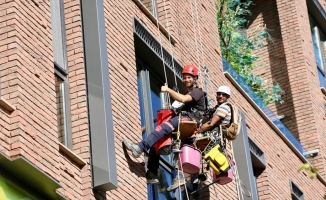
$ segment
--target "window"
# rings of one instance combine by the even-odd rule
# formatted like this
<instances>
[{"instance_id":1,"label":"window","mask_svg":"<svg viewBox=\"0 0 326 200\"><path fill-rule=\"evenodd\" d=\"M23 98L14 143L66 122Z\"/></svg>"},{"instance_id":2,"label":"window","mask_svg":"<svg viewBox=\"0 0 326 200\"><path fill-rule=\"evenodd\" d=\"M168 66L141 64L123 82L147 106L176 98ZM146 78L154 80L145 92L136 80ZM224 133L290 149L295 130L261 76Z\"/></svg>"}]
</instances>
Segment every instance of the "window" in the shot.
<instances>
[{"instance_id":1,"label":"window","mask_svg":"<svg viewBox=\"0 0 326 200\"><path fill-rule=\"evenodd\" d=\"M143 135L151 133L154 129L155 125L153 118L156 118L157 114L156 115L157 110L161 109L161 103L160 88L166 81L170 88L178 86L180 93L185 93L186 89L182 82L182 77L181 73L182 69L181 65L175 60L173 58L168 51L162 48L164 57L162 59L161 45L143 25L134 17L134 33L135 39L134 41L135 45L137 69L137 73L138 93L140 109L141 123ZM172 179L176 176L176 170L174 170L172 156L161 156L158 177L160 183L156 185L148 185L148 200L175 199L179 194L179 189L172 192L167 192L166 189L172 183ZM167 80L165 80L165 70L163 70L163 59L166 67L166 76Z\"/></svg>"},{"instance_id":2,"label":"window","mask_svg":"<svg viewBox=\"0 0 326 200\"><path fill-rule=\"evenodd\" d=\"M64 79L66 78L62 78L61 79L62 75L55 74L55 87L56 97L57 115L58 135L59 142L60 142L66 146L68 146L68 141L69 141L68 137L67 114L65 97L67 96L65 88L66 87L65 85L66 81Z\"/></svg>"},{"instance_id":3,"label":"window","mask_svg":"<svg viewBox=\"0 0 326 200\"><path fill-rule=\"evenodd\" d=\"M302 191L301 191L297 185L296 185L291 181L290 180L290 184L291 194L292 200L304 200L304 195Z\"/></svg>"},{"instance_id":4,"label":"window","mask_svg":"<svg viewBox=\"0 0 326 200\"><path fill-rule=\"evenodd\" d=\"M313 44L315 57L318 71L318 73L320 84L321 87L326 88L325 74L326 60L326 36L325 34L321 29L313 18L313 17L310 16L310 23L312 36L312 40Z\"/></svg>"},{"instance_id":5,"label":"window","mask_svg":"<svg viewBox=\"0 0 326 200\"><path fill-rule=\"evenodd\" d=\"M71 135L70 118L67 116L70 116L69 91L68 79L67 78L68 73L67 64L66 45L65 28L63 6L63 0L51 0L51 9L52 33L53 46L54 60L55 85L56 99L57 112L58 130L58 138L60 142L68 148L72 148L72 140Z\"/></svg>"},{"instance_id":6,"label":"window","mask_svg":"<svg viewBox=\"0 0 326 200\"><path fill-rule=\"evenodd\" d=\"M157 1L155 0L140 0L138 1L142 2L143 5L151 12L153 16L157 17L157 9L156 11L157 7Z\"/></svg>"},{"instance_id":7,"label":"window","mask_svg":"<svg viewBox=\"0 0 326 200\"><path fill-rule=\"evenodd\" d=\"M138 61L137 64L137 69L138 73L137 80L141 119L141 125L143 128L143 139L154 130L155 123L153 119L156 118L156 111L161 109L160 88L164 83L163 79L148 68L145 64ZM148 199L154 200L158 200L173 199L174 192L167 192L167 187L172 184L173 174L172 172L173 168L172 166L173 162L171 156L161 156L161 162L158 173L159 184L155 185L148 185ZM166 163L163 166L162 163Z\"/></svg>"}]
</instances>

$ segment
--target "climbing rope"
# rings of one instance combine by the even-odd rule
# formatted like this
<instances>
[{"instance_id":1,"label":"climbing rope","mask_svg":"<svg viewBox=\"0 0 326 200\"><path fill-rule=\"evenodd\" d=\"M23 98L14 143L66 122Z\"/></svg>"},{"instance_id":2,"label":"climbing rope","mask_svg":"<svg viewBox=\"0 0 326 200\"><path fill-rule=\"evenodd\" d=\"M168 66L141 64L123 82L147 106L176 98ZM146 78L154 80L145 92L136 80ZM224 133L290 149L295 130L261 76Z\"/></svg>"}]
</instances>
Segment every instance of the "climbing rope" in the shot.
<instances>
[{"instance_id":1,"label":"climbing rope","mask_svg":"<svg viewBox=\"0 0 326 200\"><path fill-rule=\"evenodd\" d=\"M200 70L202 68L199 66L201 66L200 62L198 49L197 38L196 27L194 19L193 5L192 0L190 0L191 12L192 16L193 32L194 32L195 44L196 48L197 60L199 67Z\"/></svg>"},{"instance_id":2,"label":"climbing rope","mask_svg":"<svg viewBox=\"0 0 326 200\"><path fill-rule=\"evenodd\" d=\"M177 88L177 83L175 69L174 63L173 52L171 41L171 36L169 28L169 23L167 18L166 5L165 0L163 0L164 6L164 11L167 29L168 29L168 36L170 45L170 49L172 56L171 63L172 63L174 78L175 84ZM179 115L178 123L178 127L177 132L174 133L177 135L177 139L175 140L175 144L178 149L180 149L181 144L180 135L180 130L181 116L181 112ZM164 71L166 83L167 83L167 77L166 72L164 59L162 41L160 33L159 35L161 51L161 54L163 62ZM185 188L186 192L187 200L189 200L189 197L186 185L186 182L185 184ZM180 187L180 176L179 167L178 169L178 173L179 189ZM180 164L181 168L182 176L185 177L183 169L182 164ZM159 21L157 16L157 22L158 32L160 32L159 27ZM180 200L181 198L181 190L180 188L179 192ZM178 159L180 162L180 152L178 152L179 159Z\"/></svg>"},{"instance_id":3,"label":"climbing rope","mask_svg":"<svg viewBox=\"0 0 326 200\"><path fill-rule=\"evenodd\" d=\"M204 77L205 91L208 93L206 94L210 94L208 85L209 83L209 78L208 73L209 71L207 65L206 67L206 62L204 53L203 48L203 44L201 35L201 29L199 25L199 18L198 11L197 0L194 0L195 7L196 19L196 27L198 31L200 47L201 55L201 62L203 69L204 73ZM208 101L208 108L210 105L210 101ZM196 47L197 49L197 46Z\"/></svg>"},{"instance_id":4,"label":"climbing rope","mask_svg":"<svg viewBox=\"0 0 326 200\"><path fill-rule=\"evenodd\" d=\"M174 134L176 134L177 138L174 142L178 150L179 148L180 150L181 145L180 134L180 130L181 118L182 116L180 111L178 121L178 127L176 132L171 132Z\"/></svg>"},{"instance_id":5,"label":"climbing rope","mask_svg":"<svg viewBox=\"0 0 326 200\"><path fill-rule=\"evenodd\" d=\"M201 34L201 30L199 26L199 20L198 13L197 0L194 0L195 2L196 18L197 23L197 27L199 34L198 32L199 37L199 41L201 50L201 55L202 67L206 67L205 64L205 60L203 54L203 48Z\"/></svg>"},{"instance_id":6,"label":"climbing rope","mask_svg":"<svg viewBox=\"0 0 326 200\"><path fill-rule=\"evenodd\" d=\"M168 33L169 44L172 58L171 59L173 70L175 85L177 87L178 87L177 84L176 74L175 70L174 59L173 50L172 46L171 37L169 25L169 22L167 18L166 5L165 0L163 0L164 7L164 11L165 15L166 25Z\"/></svg>"},{"instance_id":7,"label":"climbing rope","mask_svg":"<svg viewBox=\"0 0 326 200\"><path fill-rule=\"evenodd\" d=\"M161 53L161 57L163 64L164 73L165 79L165 83L168 84L167 76L166 72L165 63L163 49L161 36L159 26L159 24L158 15L156 20L157 22L156 26L157 24L157 29L159 37L160 45ZM170 100L170 98L168 98L168 105L171 105ZM169 95L168 93L167 95Z\"/></svg>"},{"instance_id":8,"label":"climbing rope","mask_svg":"<svg viewBox=\"0 0 326 200\"><path fill-rule=\"evenodd\" d=\"M186 192L187 200L189 200L189 197L187 189L186 182L185 178L182 164L180 164L181 172L182 172L182 176L184 180L184 188ZM179 189L180 199L182 199L181 196L181 187L180 183L181 185L180 178L179 169L178 167L178 172L179 180L178 178L179 182ZM178 156L178 159L180 162L181 158L180 153Z\"/></svg>"}]
</instances>

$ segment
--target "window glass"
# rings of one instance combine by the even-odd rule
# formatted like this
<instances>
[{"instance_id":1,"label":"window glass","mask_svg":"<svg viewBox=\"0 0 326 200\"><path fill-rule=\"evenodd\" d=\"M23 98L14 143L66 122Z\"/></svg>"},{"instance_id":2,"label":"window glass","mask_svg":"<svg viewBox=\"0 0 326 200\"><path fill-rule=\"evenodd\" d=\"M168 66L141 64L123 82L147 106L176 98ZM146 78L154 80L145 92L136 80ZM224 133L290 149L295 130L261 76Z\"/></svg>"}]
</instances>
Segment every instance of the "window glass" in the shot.
<instances>
[{"instance_id":1,"label":"window glass","mask_svg":"<svg viewBox=\"0 0 326 200\"><path fill-rule=\"evenodd\" d=\"M322 55L321 57L321 61L323 64L323 65L322 69L325 70L326 62L326 38L325 33L323 33L319 28L319 33L320 39L319 43L320 49L320 54Z\"/></svg>"},{"instance_id":2,"label":"window glass","mask_svg":"<svg viewBox=\"0 0 326 200\"><path fill-rule=\"evenodd\" d=\"M160 90L161 86L160 82L157 77L153 74L148 72L147 68L145 66L139 67L138 65L138 70L139 70L137 78L138 88L138 93L140 109L141 121L141 126L143 130L143 138L146 137L145 131L146 119L146 115L150 115L154 118L157 118L157 111L161 109ZM149 184L147 190L148 188L148 199L153 200L165 200L174 199L174 191L168 193L167 190L168 186L172 184L173 174L169 172L166 168L160 165L158 175L159 184ZM169 163L172 161L171 156L161 156L161 158L165 160ZM153 119L151 122L155 128L155 123ZM146 105L146 98L148 98L148 105ZM147 112L151 110L151 113L145 113L147 109ZM173 168L171 165L167 167ZM142 85L146 83L146 86ZM149 80L149 83L146 82Z\"/></svg>"},{"instance_id":3,"label":"window glass","mask_svg":"<svg viewBox=\"0 0 326 200\"><path fill-rule=\"evenodd\" d=\"M157 200L170 200L175 199L174 196L174 191L168 192L167 189L172 183L172 177L173 177L171 173L164 168L165 167L160 166L158 173L159 184L157 186L158 196Z\"/></svg>"},{"instance_id":4,"label":"window glass","mask_svg":"<svg viewBox=\"0 0 326 200\"><path fill-rule=\"evenodd\" d=\"M326 86L325 76L326 56L326 38L325 34L320 28L313 18L310 15L310 23L312 36L312 40L313 44L315 57L317 66L319 80L320 82L320 86L325 88Z\"/></svg>"},{"instance_id":5,"label":"window glass","mask_svg":"<svg viewBox=\"0 0 326 200\"><path fill-rule=\"evenodd\" d=\"M156 17L156 10L157 6L156 4L156 0L141 0L139 1L143 3L142 4L152 13L152 15Z\"/></svg>"},{"instance_id":6,"label":"window glass","mask_svg":"<svg viewBox=\"0 0 326 200\"><path fill-rule=\"evenodd\" d=\"M317 34L318 30L316 26L312 28L312 38L314 50L315 57L318 67L320 67L322 70L323 68L321 54L320 45L318 40L318 36Z\"/></svg>"}]
</instances>

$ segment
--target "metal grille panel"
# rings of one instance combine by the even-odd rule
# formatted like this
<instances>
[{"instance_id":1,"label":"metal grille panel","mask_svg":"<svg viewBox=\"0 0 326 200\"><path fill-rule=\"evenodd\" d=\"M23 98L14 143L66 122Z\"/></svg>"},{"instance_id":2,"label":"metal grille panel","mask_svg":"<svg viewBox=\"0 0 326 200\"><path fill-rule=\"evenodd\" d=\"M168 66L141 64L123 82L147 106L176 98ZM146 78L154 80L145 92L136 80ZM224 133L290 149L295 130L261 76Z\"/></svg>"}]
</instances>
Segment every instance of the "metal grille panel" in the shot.
<instances>
[{"instance_id":1,"label":"metal grille panel","mask_svg":"<svg viewBox=\"0 0 326 200\"><path fill-rule=\"evenodd\" d=\"M59 67L65 70L66 70L66 54L65 35L65 31L63 11L62 4L62 0L52 0L50 1L51 5L51 12L52 32L53 52L54 60L55 64Z\"/></svg>"},{"instance_id":2,"label":"metal grille panel","mask_svg":"<svg viewBox=\"0 0 326 200\"><path fill-rule=\"evenodd\" d=\"M163 59L162 59L161 46L161 45L143 25L135 18L134 19L134 33L151 49L162 61L164 58L164 61L165 65L173 72L177 75L176 76L182 80L182 75L181 73L183 68L182 67L174 58L172 64L172 57L163 47ZM173 67L173 62L174 64L174 70Z\"/></svg>"},{"instance_id":3,"label":"metal grille panel","mask_svg":"<svg viewBox=\"0 0 326 200\"><path fill-rule=\"evenodd\" d=\"M263 154L264 154L262 150L248 137L249 145L251 151L258 157L264 160L264 158Z\"/></svg>"}]
</instances>

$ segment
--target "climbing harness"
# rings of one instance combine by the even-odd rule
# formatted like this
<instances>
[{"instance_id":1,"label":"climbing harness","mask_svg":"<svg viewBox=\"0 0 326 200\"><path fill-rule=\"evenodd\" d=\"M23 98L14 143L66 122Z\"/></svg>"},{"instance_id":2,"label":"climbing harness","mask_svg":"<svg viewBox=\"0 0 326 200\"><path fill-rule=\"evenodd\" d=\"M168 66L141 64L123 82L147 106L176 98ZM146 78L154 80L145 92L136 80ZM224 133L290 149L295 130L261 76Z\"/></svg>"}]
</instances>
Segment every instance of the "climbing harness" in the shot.
<instances>
[{"instance_id":1,"label":"climbing harness","mask_svg":"<svg viewBox=\"0 0 326 200\"><path fill-rule=\"evenodd\" d=\"M178 126L177 131L172 133L175 134L176 138L173 142L173 152L178 159L179 165L176 165L178 172L178 177L179 175L179 166L184 178L184 168L181 162L182 158L181 157L181 142L184 137L188 137L188 134L192 134L195 130L197 122L185 121L182 120L182 112L179 113ZM198 13L197 2L198 1L194 0L196 16L197 20L195 24L193 2L190 0L191 7L192 21L194 30L194 34L195 42L196 46L197 60L199 67L199 71L204 71L204 78L205 90L208 91L208 67L205 66L205 62L203 57L203 48L200 29L199 26L199 20ZM173 51L171 41L171 36L169 28L169 22L167 18L166 5L165 0L163 0L164 5L164 9L166 24L168 31L168 35L170 46L170 50L172 54L172 58L171 62L173 67L175 86L177 89L177 84L175 68L174 64ZM159 26L159 21L157 16L157 27L160 41L161 55L163 63L164 72L165 78L166 83L168 83L164 56L161 36ZM214 148L212 145L223 139L211 137L208 145L202 150L210 152L214 150ZM201 58L203 62L201 63L199 54L199 50L197 38L197 29L198 29L199 40L201 51ZM189 197L186 185L185 186L187 200ZM206 101L206 106L210 106L209 101ZM192 110L192 114L193 113L197 114L196 110ZM168 96L168 105L170 105L170 99ZM181 200L181 189L179 195ZM179 186L180 188L180 178L179 176ZM182 130L186 128L188 130ZM202 161L201 157L199 161ZM175 90L178 91L178 89Z\"/></svg>"}]
</instances>

